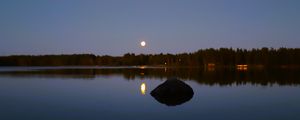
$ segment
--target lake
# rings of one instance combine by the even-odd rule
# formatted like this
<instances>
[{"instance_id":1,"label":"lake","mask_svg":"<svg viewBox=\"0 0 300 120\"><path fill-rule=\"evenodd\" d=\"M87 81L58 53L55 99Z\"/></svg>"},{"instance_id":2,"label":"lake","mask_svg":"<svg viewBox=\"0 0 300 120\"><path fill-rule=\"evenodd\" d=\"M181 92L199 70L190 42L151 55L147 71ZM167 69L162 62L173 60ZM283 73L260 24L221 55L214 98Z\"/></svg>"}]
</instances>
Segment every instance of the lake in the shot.
<instances>
[{"instance_id":1,"label":"lake","mask_svg":"<svg viewBox=\"0 0 300 120\"><path fill-rule=\"evenodd\" d=\"M126 119L133 120L137 119L142 120L147 120L168 119L172 120L193 119L233 119L238 120L243 119L260 120L270 119L274 120L293 119L300 119L300 70L296 69L212 69L180 67L182 68L168 67L127 66L123 67L0 67L0 120L59 120L104 120L108 119L115 120ZM150 94L156 87L165 82L169 78L178 78L191 87L194 93L191 99L177 105L168 105L159 101Z\"/></svg>"}]
</instances>

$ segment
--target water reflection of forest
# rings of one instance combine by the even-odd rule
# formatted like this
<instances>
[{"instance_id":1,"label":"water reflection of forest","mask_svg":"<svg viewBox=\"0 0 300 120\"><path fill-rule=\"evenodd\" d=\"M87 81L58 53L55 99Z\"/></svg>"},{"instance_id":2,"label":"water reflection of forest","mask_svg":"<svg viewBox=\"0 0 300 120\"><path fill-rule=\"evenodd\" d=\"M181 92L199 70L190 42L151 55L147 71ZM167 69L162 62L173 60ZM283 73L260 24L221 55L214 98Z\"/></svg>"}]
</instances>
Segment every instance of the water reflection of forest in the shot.
<instances>
[{"instance_id":1,"label":"water reflection of forest","mask_svg":"<svg viewBox=\"0 0 300 120\"><path fill-rule=\"evenodd\" d=\"M270 85L274 84L285 85L300 85L300 70L296 69L250 69L242 71L243 70L227 69L215 69L211 70L207 69L191 68L129 68L123 68L121 69L49 69L45 70L23 71L5 71L0 72L0 76L21 77L42 77L51 78L55 77L64 78L77 78L92 79L98 76L122 76L128 80L132 80L144 78L155 79L165 79L169 77L175 77L179 78L183 80L192 80L198 82L199 84L214 85L238 85L247 84Z\"/></svg>"}]
</instances>

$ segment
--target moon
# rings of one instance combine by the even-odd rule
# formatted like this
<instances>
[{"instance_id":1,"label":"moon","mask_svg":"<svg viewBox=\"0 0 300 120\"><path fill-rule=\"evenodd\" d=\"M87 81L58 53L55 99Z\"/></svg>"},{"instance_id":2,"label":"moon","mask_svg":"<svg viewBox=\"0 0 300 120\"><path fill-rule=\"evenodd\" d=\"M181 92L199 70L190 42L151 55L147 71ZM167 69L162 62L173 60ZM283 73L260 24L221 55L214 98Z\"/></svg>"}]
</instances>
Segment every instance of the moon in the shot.
<instances>
[{"instance_id":1,"label":"moon","mask_svg":"<svg viewBox=\"0 0 300 120\"><path fill-rule=\"evenodd\" d=\"M143 47L147 46L146 45L146 42L145 41L141 41L140 45Z\"/></svg>"}]
</instances>

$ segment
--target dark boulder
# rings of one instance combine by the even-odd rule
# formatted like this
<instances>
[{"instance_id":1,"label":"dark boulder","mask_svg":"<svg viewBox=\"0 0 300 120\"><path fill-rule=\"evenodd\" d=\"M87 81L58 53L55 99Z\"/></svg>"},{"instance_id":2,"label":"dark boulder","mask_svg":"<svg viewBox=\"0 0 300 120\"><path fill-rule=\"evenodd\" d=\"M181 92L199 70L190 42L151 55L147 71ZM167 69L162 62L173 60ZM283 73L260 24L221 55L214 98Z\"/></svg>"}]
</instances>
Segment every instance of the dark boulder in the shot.
<instances>
[{"instance_id":1,"label":"dark boulder","mask_svg":"<svg viewBox=\"0 0 300 120\"><path fill-rule=\"evenodd\" d=\"M161 84L153 90L152 90L150 94L159 102L166 105L171 106L179 105L188 101L192 98L194 93L192 88L188 85L182 81L174 78L173 79L169 79L165 81L165 82Z\"/></svg>"}]
</instances>

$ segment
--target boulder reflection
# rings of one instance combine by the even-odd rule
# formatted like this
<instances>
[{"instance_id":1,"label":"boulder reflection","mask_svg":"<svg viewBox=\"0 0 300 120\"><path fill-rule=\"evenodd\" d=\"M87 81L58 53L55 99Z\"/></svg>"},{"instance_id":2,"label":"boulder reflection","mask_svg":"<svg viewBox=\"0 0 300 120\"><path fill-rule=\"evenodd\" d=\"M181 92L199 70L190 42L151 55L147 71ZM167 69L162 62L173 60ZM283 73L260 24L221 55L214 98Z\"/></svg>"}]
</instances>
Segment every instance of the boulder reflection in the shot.
<instances>
[{"instance_id":1,"label":"boulder reflection","mask_svg":"<svg viewBox=\"0 0 300 120\"><path fill-rule=\"evenodd\" d=\"M159 102L168 106L174 106L182 104L188 101L193 97L194 93L192 88L188 85L182 81L174 78L173 79L169 79L163 83L161 84L153 90L151 92L151 96L152 96Z\"/></svg>"}]
</instances>

